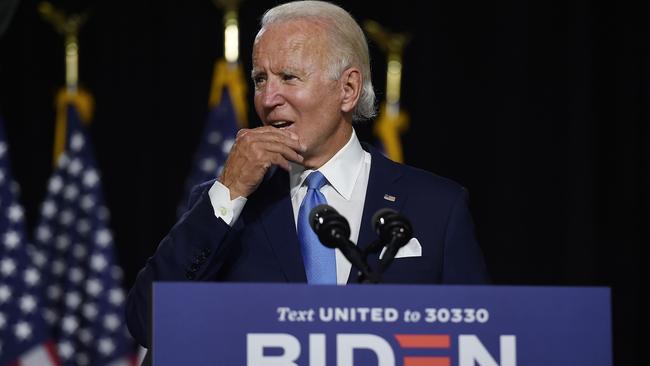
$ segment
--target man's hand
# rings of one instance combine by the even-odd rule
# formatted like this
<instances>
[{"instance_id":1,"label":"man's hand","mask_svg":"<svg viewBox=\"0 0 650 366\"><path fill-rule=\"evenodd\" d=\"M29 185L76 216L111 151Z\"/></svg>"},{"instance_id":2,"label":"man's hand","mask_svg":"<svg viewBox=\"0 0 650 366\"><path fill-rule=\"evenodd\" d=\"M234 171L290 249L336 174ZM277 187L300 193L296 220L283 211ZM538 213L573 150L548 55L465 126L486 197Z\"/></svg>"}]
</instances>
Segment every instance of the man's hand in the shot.
<instances>
[{"instance_id":1,"label":"man's hand","mask_svg":"<svg viewBox=\"0 0 650 366\"><path fill-rule=\"evenodd\" d=\"M231 199L241 196L247 197L256 190L268 169L273 165L277 165L286 170L290 169L289 162L302 163L303 158L300 154L306 149L300 143L296 134L289 131L268 126L251 129L241 129L238 133L234 144L228 157L223 171L218 180L230 190Z\"/></svg>"}]
</instances>

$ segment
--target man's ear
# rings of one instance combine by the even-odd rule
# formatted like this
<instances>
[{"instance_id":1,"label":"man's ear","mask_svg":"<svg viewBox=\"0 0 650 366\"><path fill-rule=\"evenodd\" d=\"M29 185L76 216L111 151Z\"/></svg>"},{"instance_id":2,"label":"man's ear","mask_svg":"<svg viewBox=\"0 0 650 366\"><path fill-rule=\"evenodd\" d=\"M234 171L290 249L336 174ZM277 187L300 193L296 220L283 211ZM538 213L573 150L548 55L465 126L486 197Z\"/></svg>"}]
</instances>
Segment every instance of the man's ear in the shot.
<instances>
[{"instance_id":1,"label":"man's ear","mask_svg":"<svg viewBox=\"0 0 650 366\"><path fill-rule=\"evenodd\" d=\"M356 67L350 67L343 72L340 79L342 87L342 91L341 110L346 113L353 111L358 102L361 92L363 82L361 72Z\"/></svg>"}]
</instances>

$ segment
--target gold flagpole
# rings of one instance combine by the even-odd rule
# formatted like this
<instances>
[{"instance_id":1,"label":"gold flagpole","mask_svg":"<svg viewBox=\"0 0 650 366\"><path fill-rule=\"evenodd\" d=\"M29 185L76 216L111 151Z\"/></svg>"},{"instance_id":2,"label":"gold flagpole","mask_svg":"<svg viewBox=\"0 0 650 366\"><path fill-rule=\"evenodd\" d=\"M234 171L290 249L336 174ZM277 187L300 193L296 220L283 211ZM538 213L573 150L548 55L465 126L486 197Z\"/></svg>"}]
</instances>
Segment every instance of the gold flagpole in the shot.
<instances>
[{"instance_id":1,"label":"gold flagpole","mask_svg":"<svg viewBox=\"0 0 650 366\"><path fill-rule=\"evenodd\" d=\"M209 101L209 107L211 108L217 105L221 102L223 87L228 87L239 126L245 128L248 124L246 98L247 89L242 66L239 62L239 37L238 8L242 0L213 0L216 6L224 11L223 25L224 29L224 58L217 60L214 66L212 86Z\"/></svg>"},{"instance_id":2,"label":"gold flagpole","mask_svg":"<svg viewBox=\"0 0 650 366\"><path fill-rule=\"evenodd\" d=\"M76 107L81 120L86 123L90 123L94 105L93 97L79 86L79 46L78 37L80 29L88 18L88 13L67 15L62 10L55 8L50 2L41 2L38 6L38 10L42 18L51 24L58 33L64 35L65 57L65 77L66 83L65 87L59 90L55 99L56 115L55 136L53 156L54 164L56 164L58 158L65 149L67 120L67 106L72 105Z\"/></svg>"},{"instance_id":3,"label":"gold flagpole","mask_svg":"<svg viewBox=\"0 0 650 366\"><path fill-rule=\"evenodd\" d=\"M369 20L364 23L364 28L371 39L373 39L387 55L386 100L380 105L380 115L374 126L374 132L379 137L383 144L388 157L397 162L403 162L403 151L399 135L408 129L409 121L408 115L400 108L400 103L403 51L411 37L405 33L392 33L373 20Z\"/></svg>"}]
</instances>

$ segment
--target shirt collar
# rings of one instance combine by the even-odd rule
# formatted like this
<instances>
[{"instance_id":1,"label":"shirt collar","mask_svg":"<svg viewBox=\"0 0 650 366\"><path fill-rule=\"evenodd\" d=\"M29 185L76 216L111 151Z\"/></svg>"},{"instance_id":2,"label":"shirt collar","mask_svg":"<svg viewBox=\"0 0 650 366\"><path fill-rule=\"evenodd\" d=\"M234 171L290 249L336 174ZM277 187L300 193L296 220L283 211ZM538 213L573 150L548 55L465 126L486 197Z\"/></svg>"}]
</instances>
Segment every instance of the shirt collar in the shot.
<instances>
[{"instance_id":1,"label":"shirt collar","mask_svg":"<svg viewBox=\"0 0 650 366\"><path fill-rule=\"evenodd\" d=\"M317 170L323 174L331 186L343 197L347 200L350 200L358 176L362 166L363 161L364 151L353 129L349 140L344 147L339 150L333 157ZM306 178L314 170L306 169L301 165L292 163L290 165L290 180L291 198L296 194Z\"/></svg>"}]
</instances>

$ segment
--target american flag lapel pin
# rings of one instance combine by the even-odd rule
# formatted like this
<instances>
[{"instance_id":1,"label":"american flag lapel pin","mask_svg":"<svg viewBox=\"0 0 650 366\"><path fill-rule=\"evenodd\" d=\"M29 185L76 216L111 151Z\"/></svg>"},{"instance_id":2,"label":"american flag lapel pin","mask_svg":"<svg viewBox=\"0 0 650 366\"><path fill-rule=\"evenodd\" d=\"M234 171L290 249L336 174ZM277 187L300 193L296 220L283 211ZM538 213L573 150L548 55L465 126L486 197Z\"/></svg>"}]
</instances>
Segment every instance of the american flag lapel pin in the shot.
<instances>
[{"instance_id":1,"label":"american flag lapel pin","mask_svg":"<svg viewBox=\"0 0 650 366\"><path fill-rule=\"evenodd\" d=\"M383 198L388 201L393 202L395 202L396 198L395 196L387 194L385 194Z\"/></svg>"}]
</instances>

